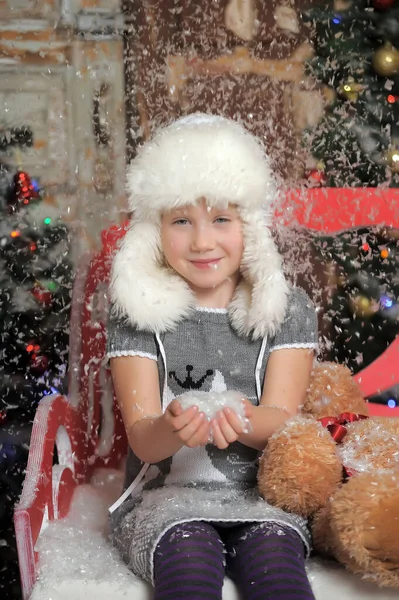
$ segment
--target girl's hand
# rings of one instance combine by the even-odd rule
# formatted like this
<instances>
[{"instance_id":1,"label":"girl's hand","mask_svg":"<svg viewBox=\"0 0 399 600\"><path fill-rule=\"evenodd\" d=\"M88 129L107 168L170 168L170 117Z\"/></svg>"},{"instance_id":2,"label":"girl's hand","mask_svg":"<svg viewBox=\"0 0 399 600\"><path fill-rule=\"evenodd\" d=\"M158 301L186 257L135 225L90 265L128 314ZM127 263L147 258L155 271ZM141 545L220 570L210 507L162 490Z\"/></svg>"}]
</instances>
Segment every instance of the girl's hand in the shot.
<instances>
[{"instance_id":1,"label":"girl's hand","mask_svg":"<svg viewBox=\"0 0 399 600\"><path fill-rule=\"evenodd\" d=\"M244 427L236 412L231 408L225 408L219 412L217 418L211 420L211 430L213 438L213 443L221 450L225 449L231 444L239 439L244 433ZM244 414L247 419L251 419L253 412L253 405L246 398L243 399L244 407Z\"/></svg>"},{"instance_id":2,"label":"girl's hand","mask_svg":"<svg viewBox=\"0 0 399 600\"><path fill-rule=\"evenodd\" d=\"M206 418L205 414L199 411L197 406L193 406L183 411L179 402L175 398L168 406L163 416L165 420L171 428L173 432L183 445L192 448L200 446L204 446L208 443L210 435L210 423Z\"/></svg>"},{"instance_id":3,"label":"girl's hand","mask_svg":"<svg viewBox=\"0 0 399 600\"><path fill-rule=\"evenodd\" d=\"M225 449L232 443L238 440L244 433L244 426L234 410L230 408L225 408L219 412L217 418L211 421L211 430L213 438L213 443L220 449ZM243 399L244 407L244 414L247 419L251 419L253 412L253 406L247 399Z\"/></svg>"}]
</instances>

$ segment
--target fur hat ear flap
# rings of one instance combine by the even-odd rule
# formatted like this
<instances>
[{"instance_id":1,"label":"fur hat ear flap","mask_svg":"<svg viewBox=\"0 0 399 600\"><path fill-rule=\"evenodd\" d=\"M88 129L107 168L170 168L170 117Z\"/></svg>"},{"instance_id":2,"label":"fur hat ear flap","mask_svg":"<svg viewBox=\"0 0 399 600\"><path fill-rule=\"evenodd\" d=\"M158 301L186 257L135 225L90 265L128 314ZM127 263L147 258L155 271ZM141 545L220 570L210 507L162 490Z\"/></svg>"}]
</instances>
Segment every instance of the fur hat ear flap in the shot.
<instances>
[{"instance_id":1,"label":"fur hat ear flap","mask_svg":"<svg viewBox=\"0 0 399 600\"><path fill-rule=\"evenodd\" d=\"M252 335L253 339L259 339L268 336L273 337L280 328L285 318L289 288L288 284L284 276L281 257L270 232L268 218L265 212L261 210L251 212L241 208L240 212L243 223L243 233L245 241L245 247L241 267L241 271L244 279L239 285L229 308L230 316L233 327L240 333L247 335Z\"/></svg>"},{"instance_id":2,"label":"fur hat ear flap","mask_svg":"<svg viewBox=\"0 0 399 600\"><path fill-rule=\"evenodd\" d=\"M161 248L159 224L148 222L135 222L133 218L132 224L123 239L119 250L114 258L111 274L110 293L116 315L126 319L137 328L158 333L173 329L180 320L186 317L195 305L195 298L189 287L183 279L164 266Z\"/></svg>"}]
</instances>

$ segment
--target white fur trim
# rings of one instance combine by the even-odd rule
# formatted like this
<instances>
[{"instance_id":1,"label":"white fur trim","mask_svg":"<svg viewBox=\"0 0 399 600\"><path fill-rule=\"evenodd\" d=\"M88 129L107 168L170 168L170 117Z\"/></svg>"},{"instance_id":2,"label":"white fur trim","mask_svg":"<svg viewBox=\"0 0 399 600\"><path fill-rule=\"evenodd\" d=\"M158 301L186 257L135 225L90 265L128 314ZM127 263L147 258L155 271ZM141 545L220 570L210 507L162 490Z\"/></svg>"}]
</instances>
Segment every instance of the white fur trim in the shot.
<instances>
[{"instance_id":1,"label":"white fur trim","mask_svg":"<svg viewBox=\"0 0 399 600\"><path fill-rule=\"evenodd\" d=\"M267 336L273 337L279 329L285 317L289 288L283 273L281 256L278 252L268 226L268 217L265 211L261 209L254 211L238 208L243 222L244 250L241 268L244 280L238 287L230 306L230 313L233 326L240 333L247 335L251 332L253 339L259 339Z\"/></svg>"},{"instance_id":2,"label":"white fur trim","mask_svg":"<svg viewBox=\"0 0 399 600\"><path fill-rule=\"evenodd\" d=\"M199 198L206 197L210 205L226 205L230 203L245 206L249 209L257 208L263 203L269 206L276 196L276 188L269 161L259 140L234 121L210 115L195 115L190 119L184 118L157 132L153 138L142 147L128 169L127 182L130 209L139 220L153 220L158 218L161 212L197 202Z\"/></svg>"},{"instance_id":3,"label":"white fur trim","mask_svg":"<svg viewBox=\"0 0 399 600\"><path fill-rule=\"evenodd\" d=\"M146 222L142 223L134 220L122 241L120 248L116 254L112 266L110 292L116 315L120 317L127 317L129 321L140 329L158 333L173 329L180 320L186 317L195 304L195 297L187 284L181 277L162 266L159 226Z\"/></svg>"},{"instance_id":4,"label":"white fur trim","mask_svg":"<svg viewBox=\"0 0 399 600\"><path fill-rule=\"evenodd\" d=\"M319 344L312 342L309 343L290 343L273 346L270 350L270 353L277 350L286 349L311 349L309 348L317 349Z\"/></svg>"},{"instance_id":5,"label":"white fur trim","mask_svg":"<svg viewBox=\"0 0 399 600\"><path fill-rule=\"evenodd\" d=\"M137 351L114 351L116 352L111 352L107 353L107 357L108 359L117 357L128 356L133 356L131 357L137 356L150 359L156 361L158 360L156 355L149 353Z\"/></svg>"},{"instance_id":6,"label":"white fur trim","mask_svg":"<svg viewBox=\"0 0 399 600\"><path fill-rule=\"evenodd\" d=\"M228 312L229 311L225 308L214 308L198 306L194 308L196 311L201 312L214 313L227 314Z\"/></svg>"}]
</instances>

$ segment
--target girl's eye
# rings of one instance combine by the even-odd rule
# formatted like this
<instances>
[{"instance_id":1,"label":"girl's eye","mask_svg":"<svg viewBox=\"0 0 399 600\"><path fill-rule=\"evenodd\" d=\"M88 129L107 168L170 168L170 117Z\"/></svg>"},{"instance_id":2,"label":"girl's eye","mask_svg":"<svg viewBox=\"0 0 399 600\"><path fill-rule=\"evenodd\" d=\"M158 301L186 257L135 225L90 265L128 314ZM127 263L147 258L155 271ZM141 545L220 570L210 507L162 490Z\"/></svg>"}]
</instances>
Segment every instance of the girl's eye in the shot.
<instances>
[{"instance_id":1,"label":"girl's eye","mask_svg":"<svg viewBox=\"0 0 399 600\"><path fill-rule=\"evenodd\" d=\"M179 219L178 219L173 222L173 224L182 225L186 225L188 222L188 220L183 218Z\"/></svg>"},{"instance_id":2,"label":"girl's eye","mask_svg":"<svg viewBox=\"0 0 399 600\"><path fill-rule=\"evenodd\" d=\"M219 223L223 224L221 223L226 223L230 221L231 220L225 217L219 217L215 219L215 222Z\"/></svg>"}]
</instances>

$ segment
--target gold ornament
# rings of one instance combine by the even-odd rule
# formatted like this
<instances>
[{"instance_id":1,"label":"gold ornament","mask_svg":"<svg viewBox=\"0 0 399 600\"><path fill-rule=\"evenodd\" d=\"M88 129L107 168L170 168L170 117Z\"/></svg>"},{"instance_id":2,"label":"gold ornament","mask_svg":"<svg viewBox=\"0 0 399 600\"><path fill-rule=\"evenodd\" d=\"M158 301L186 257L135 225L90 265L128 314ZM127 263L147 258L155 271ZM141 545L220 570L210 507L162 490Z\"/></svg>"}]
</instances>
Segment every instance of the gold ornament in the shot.
<instances>
[{"instance_id":1,"label":"gold ornament","mask_svg":"<svg viewBox=\"0 0 399 600\"><path fill-rule=\"evenodd\" d=\"M350 306L353 313L358 317L364 318L365 317L372 317L379 309L379 304L375 300L359 295L360 296L350 297Z\"/></svg>"},{"instance_id":2,"label":"gold ornament","mask_svg":"<svg viewBox=\"0 0 399 600\"><path fill-rule=\"evenodd\" d=\"M352 79L348 79L348 81L341 85L338 89L338 93L347 100L351 102L356 102L358 98L360 92L364 91L364 85L357 83Z\"/></svg>"},{"instance_id":3,"label":"gold ornament","mask_svg":"<svg viewBox=\"0 0 399 600\"><path fill-rule=\"evenodd\" d=\"M387 153L387 163L393 174L394 173L399 173L399 142L397 143L396 143L390 147Z\"/></svg>"},{"instance_id":4,"label":"gold ornament","mask_svg":"<svg viewBox=\"0 0 399 600\"><path fill-rule=\"evenodd\" d=\"M399 52L391 43L387 42L375 52L372 60L372 64L374 69L377 74L386 77L388 77L399 73Z\"/></svg>"}]
</instances>

